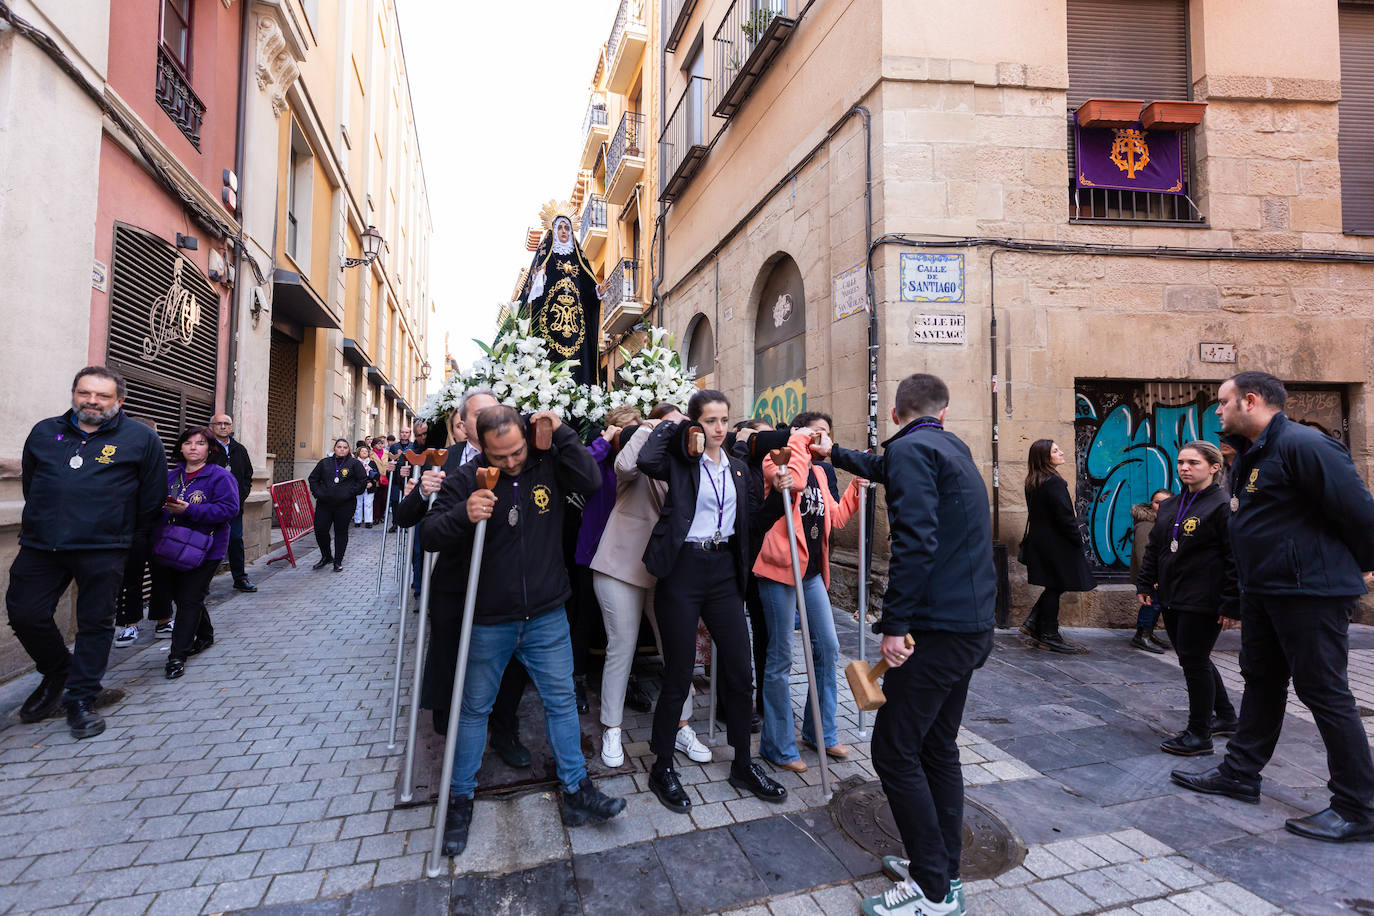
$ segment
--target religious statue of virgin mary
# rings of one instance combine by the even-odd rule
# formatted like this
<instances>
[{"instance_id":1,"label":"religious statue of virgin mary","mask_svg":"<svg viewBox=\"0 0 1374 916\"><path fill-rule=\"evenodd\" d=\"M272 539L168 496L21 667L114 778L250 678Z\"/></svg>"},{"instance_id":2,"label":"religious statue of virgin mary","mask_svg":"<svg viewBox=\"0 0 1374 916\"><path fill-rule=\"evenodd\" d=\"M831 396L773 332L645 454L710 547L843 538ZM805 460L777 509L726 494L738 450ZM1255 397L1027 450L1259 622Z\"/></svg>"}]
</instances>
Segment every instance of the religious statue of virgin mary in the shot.
<instances>
[{"instance_id":1,"label":"religious statue of virgin mary","mask_svg":"<svg viewBox=\"0 0 1374 916\"><path fill-rule=\"evenodd\" d=\"M575 238L575 219L566 203L551 201L540 210L546 231L533 259L520 299L529 305L532 330L548 342L551 361L578 360L579 364L572 370L573 380L580 385L596 384L599 374L598 349L600 322L600 292L593 271Z\"/></svg>"}]
</instances>

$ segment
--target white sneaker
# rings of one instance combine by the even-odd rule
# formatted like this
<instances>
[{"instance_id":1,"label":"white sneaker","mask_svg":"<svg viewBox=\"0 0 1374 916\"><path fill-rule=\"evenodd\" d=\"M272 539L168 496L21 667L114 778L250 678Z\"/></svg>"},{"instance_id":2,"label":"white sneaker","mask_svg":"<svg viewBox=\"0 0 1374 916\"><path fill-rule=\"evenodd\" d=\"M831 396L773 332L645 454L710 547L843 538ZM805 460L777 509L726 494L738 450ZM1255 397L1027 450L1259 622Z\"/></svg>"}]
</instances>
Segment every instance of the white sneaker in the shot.
<instances>
[{"instance_id":1,"label":"white sneaker","mask_svg":"<svg viewBox=\"0 0 1374 916\"><path fill-rule=\"evenodd\" d=\"M690 725L683 725L677 732L675 740L675 748L684 753L693 761L699 763L711 762L712 752L697 737Z\"/></svg>"},{"instance_id":2,"label":"white sneaker","mask_svg":"<svg viewBox=\"0 0 1374 916\"><path fill-rule=\"evenodd\" d=\"M625 761L625 755L622 745L622 729L618 727L606 728L603 735L601 758L606 766L614 768L622 766Z\"/></svg>"},{"instance_id":3,"label":"white sneaker","mask_svg":"<svg viewBox=\"0 0 1374 916\"><path fill-rule=\"evenodd\" d=\"M910 882L909 860L898 856L888 855L883 857L882 864L882 870L888 877L897 882ZM962 916L966 911L967 907L965 891L961 879L956 878L951 881L948 899L952 898L957 905L957 912Z\"/></svg>"},{"instance_id":4,"label":"white sneaker","mask_svg":"<svg viewBox=\"0 0 1374 916\"><path fill-rule=\"evenodd\" d=\"M114 640L115 647L126 647L132 645L137 641L139 634L139 630L136 624L120 629Z\"/></svg>"},{"instance_id":5,"label":"white sneaker","mask_svg":"<svg viewBox=\"0 0 1374 916\"><path fill-rule=\"evenodd\" d=\"M861 905L861 912L866 916L953 916L959 912L959 906L952 893L948 895L944 901L935 902L925 898L922 892L912 888L908 881L901 881L882 894L864 899Z\"/></svg>"}]
</instances>

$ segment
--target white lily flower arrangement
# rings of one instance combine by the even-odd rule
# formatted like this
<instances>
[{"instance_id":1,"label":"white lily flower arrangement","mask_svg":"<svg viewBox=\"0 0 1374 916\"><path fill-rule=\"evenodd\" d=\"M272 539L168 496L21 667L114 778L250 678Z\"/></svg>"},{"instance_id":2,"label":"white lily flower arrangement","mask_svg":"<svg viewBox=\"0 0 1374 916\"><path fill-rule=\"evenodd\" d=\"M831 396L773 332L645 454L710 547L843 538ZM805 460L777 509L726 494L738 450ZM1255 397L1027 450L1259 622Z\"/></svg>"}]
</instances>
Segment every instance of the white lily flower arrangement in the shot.
<instances>
[{"instance_id":1,"label":"white lily flower arrangement","mask_svg":"<svg viewBox=\"0 0 1374 916\"><path fill-rule=\"evenodd\" d=\"M660 402L670 402L685 410L688 401L697 390L693 378L684 367L680 356L675 349L673 338L665 328L653 327L648 330L648 344L633 355L622 346L617 348L625 362L615 375L620 385L605 394L605 409L627 405L635 406L645 416Z\"/></svg>"}]
</instances>

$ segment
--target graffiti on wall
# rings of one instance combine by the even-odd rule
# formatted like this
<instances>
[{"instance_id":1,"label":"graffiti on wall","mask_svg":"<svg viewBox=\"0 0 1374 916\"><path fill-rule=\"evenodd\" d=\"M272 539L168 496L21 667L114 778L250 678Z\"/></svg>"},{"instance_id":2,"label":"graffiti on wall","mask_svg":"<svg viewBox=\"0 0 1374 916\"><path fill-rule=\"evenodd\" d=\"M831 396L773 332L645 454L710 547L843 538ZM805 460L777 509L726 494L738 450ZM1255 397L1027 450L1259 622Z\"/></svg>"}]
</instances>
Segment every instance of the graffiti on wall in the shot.
<instances>
[{"instance_id":1,"label":"graffiti on wall","mask_svg":"<svg viewBox=\"0 0 1374 916\"><path fill-rule=\"evenodd\" d=\"M1134 537L1132 506L1146 502L1157 489L1180 490L1176 467L1179 448L1196 439L1220 442L1220 422L1216 414L1218 382L1122 382L1078 380L1075 392L1075 451L1077 467L1077 512L1088 533L1086 548L1090 564L1103 580L1123 579L1128 575ZM1289 417L1345 441L1347 419L1343 391L1336 389L1291 391L1286 411Z\"/></svg>"},{"instance_id":2,"label":"graffiti on wall","mask_svg":"<svg viewBox=\"0 0 1374 916\"><path fill-rule=\"evenodd\" d=\"M751 411L751 417L766 420L776 426L781 423L788 423L799 413L806 410L806 395L804 381L800 379L794 379L765 390L758 395Z\"/></svg>"}]
</instances>

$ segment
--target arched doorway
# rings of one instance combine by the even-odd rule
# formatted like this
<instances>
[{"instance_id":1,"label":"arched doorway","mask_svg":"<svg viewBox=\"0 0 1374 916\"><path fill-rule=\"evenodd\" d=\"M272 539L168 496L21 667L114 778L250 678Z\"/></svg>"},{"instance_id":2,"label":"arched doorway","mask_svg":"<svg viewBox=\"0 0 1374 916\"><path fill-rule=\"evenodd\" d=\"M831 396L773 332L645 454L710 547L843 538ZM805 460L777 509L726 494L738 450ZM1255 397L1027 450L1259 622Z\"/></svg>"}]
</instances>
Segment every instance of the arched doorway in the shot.
<instances>
[{"instance_id":1,"label":"arched doorway","mask_svg":"<svg viewBox=\"0 0 1374 916\"><path fill-rule=\"evenodd\" d=\"M784 255L773 263L762 285L755 321L755 357L753 417L765 419L775 424L788 422L806 407L806 360L805 345L806 313L802 274L792 257Z\"/></svg>"},{"instance_id":2,"label":"arched doorway","mask_svg":"<svg viewBox=\"0 0 1374 916\"><path fill-rule=\"evenodd\" d=\"M704 314L698 313L690 322L684 354L684 363L687 373L693 376L700 388L715 388L715 344L712 327Z\"/></svg>"}]
</instances>

